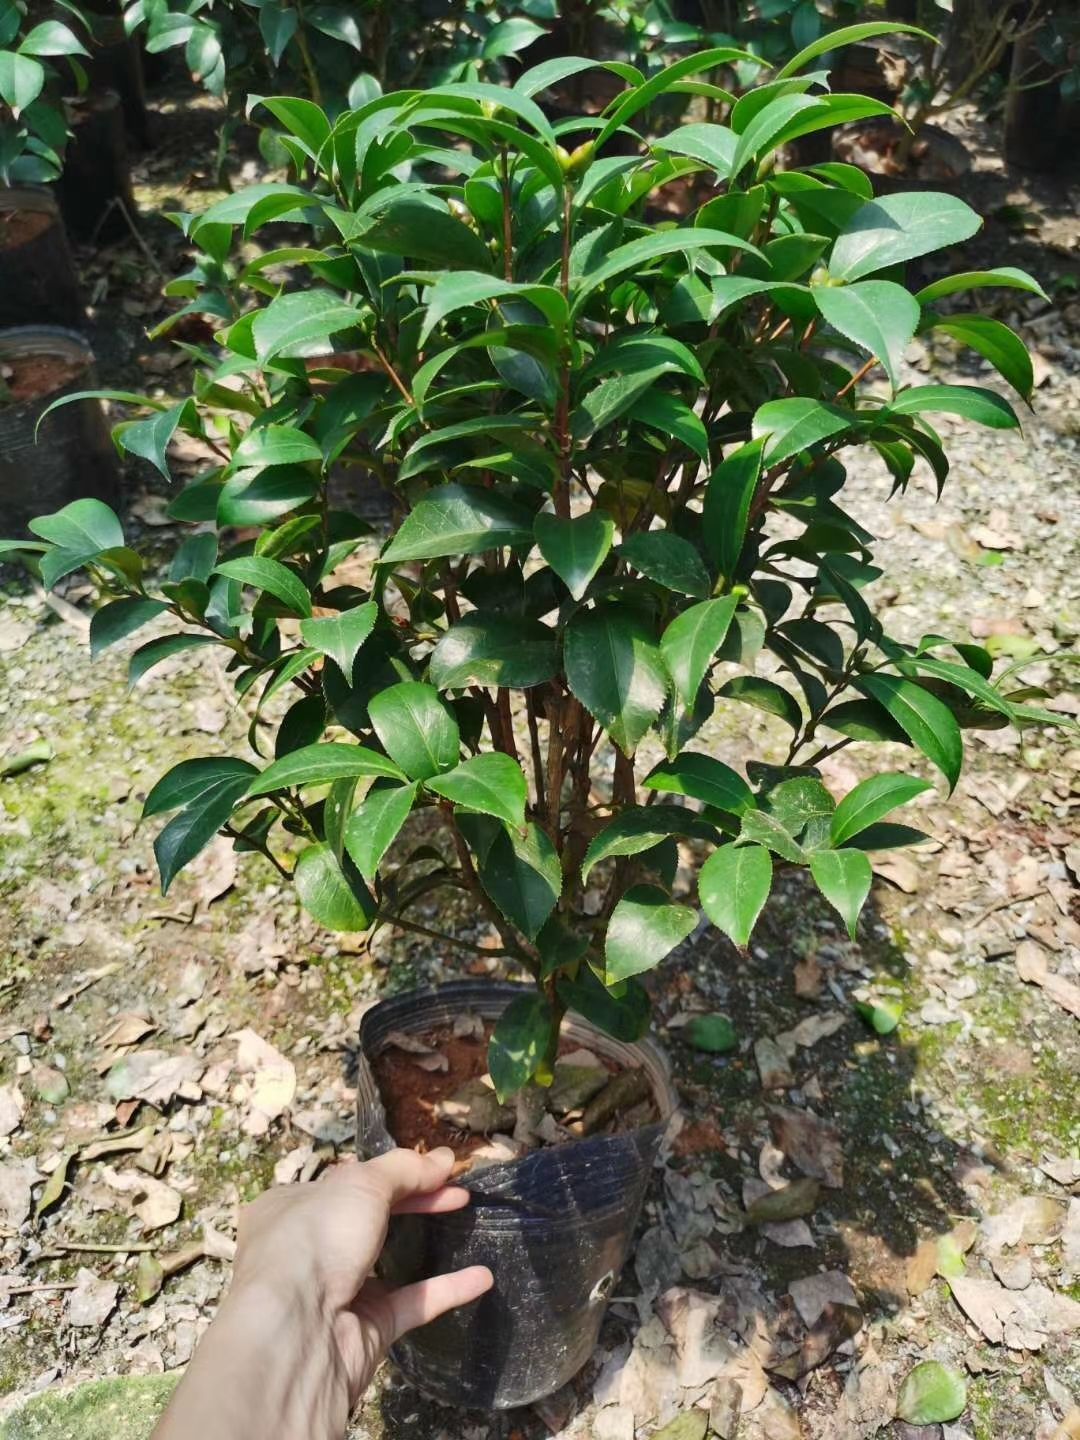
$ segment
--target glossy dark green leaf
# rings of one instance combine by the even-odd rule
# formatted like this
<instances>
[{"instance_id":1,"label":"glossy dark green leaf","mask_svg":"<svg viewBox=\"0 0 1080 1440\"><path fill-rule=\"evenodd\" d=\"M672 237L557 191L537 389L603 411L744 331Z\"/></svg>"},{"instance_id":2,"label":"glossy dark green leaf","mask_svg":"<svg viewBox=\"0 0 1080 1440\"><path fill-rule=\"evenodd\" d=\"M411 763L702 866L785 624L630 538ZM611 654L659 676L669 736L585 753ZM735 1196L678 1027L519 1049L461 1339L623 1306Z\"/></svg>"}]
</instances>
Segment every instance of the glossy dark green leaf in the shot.
<instances>
[{"instance_id":1,"label":"glossy dark green leaf","mask_svg":"<svg viewBox=\"0 0 1080 1440\"><path fill-rule=\"evenodd\" d=\"M372 883L384 855L397 836L412 809L419 782L404 785L390 785L372 788L346 821L343 832L344 847L367 883Z\"/></svg>"},{"instance_id":2,"label":"glossy dark green leaf","mask_svg":"<svg viewBox=\"0 0 1080 1440\"><path fill-rule=\"evenodd\" d=\"M721 574L728 578L735 574L746 533L752 500L759 480L766 437L762 436L732 451L712 473L706 490L703 511L703 536L705 545Z\"/></svg>"},{"instance_id":3,"label":"glossy dark green leaf","mask_svg":"<svg viewBox=\"0 0 1080 1440\"><path fill-rule=\"evenodd\" d=\"M253 474L243 473L232 475L224 485L215 484L205 488L210 509L207 515L178 513L174 504L169 513L179 519L216 519L219 527L243 527L264 525L283 516L312 499L318 491L318 481L313 471L297 466L285 466L266 469ZM188 487L193 492L202 487Z\"/></svg>"},{"instance_id":4,"label":"glossy dark green leaf","mask_svg":"<svg viewBox=\"0 0 1080 1440\"><path fill-rule=\"evenodd\" d=\"M369 701L370 718L377 735L390 756L411 779L425 780L456 765L459 757L460 737L457 721L440 699L434 687L417 682L403 682L378 692Z\"/></svg>"},{"instance_id":5,"label":"glossy dark green leaf","mask_svg":"<svg viewBox=\"0 0 1080 1440\"><path fill-rule=\"evenodd\" d=\"M1024 271L1015 267L999 267L984 271L967 271L940 278L919 290L915 296L916 301L924 307L952 294L983 287L1000 287L1017 288L1035 294L1048 303L1050 298L1036 280Z\"/></svg>"},{"instance_id":6,"label":"glossy dark green leaf","mask_svg":"<svg viewBox=\"0 0 1080 1440\"><path fill-rule=\"evenodd\" d=\"M330 291L307 290L284 294L273 300L257 314L251 329L256 358L263 363L279 356L308 356L329 353L333 336L358 324L360 317L359 312Z\"/></svg>"},{"instance_id":7,"label":"glossy dark green leaf","mask_svg":"<svg viewBox=\"0 0 1080 1440\"><path fill-rule=\"evenodd\" d=\"M255 773L255 767L246 761L231 757L208 757L180 762L166 773L150 790L143 805L142 815L143 819L193 804L219 787L233 785L238 779L243 779L245 788Z\"/></svg>"},{"instance_id":8,"label":"glossy dark green leaf","mask_svg":"<svg viewBox=\"0 0 1080 1440\"><path fill-rule=\"evenodd\" d=\"M321 461L322 451L317 441L292 425L269 424L256 427L246 432L233 452L232 470L240 470Z\"/></svg>"},{"instance_id":9,"label":"glossy dark green leaf","mask_svg":"<svg viewBox=\"0 0 1080 1440\"><path fill-rule=\"evenodd\" d=\"M528 302L539 309L556 333L561 334L569 323L566 299L555 286L512 282L484 273L459 271L442 275L425 293L426 312L418 343L424 345L441 322L459 310L494 300L519 300Z\"/></svg>"},{"instance_id":10,"label":"glossy dark green leaf","mask_svg":"<svg viewBox=\"0 0 1080 1440\"><path fill-rule=\"evenodd\" d=\"M616 605L606 605L590 611L580 611L569 621L564 638L564 662L570 690L607 731L623 753L632 754L660 711L667 694L668 680L656 642L635 612Z\"/></svg>"},{"instance_id":11,"label":"glossy dark green leaf","mask_svg":"<svg viewBox=\"0 0 1080 1440\"><path fill-rule=\"evenodd\" d=\"M764 463L769 466L777 464L822 441L849 429L852 423L852 415L838 406L801 396L767 402L759 407L753 418L753 438L765 440Z\"/></svg>"},{"instance_id":12,"label":"glossy dark green leaf","mask_svg":"<svg viewBox=\"0 0 1080 1440\"><path fill-rule=\"evenodd\" d=\"M852 940L856 935L858 917L870 890L873 876L870 861L865 853L857 849L818 851L810 856L810 870L818 889L841 916Z\"/></svg>"},{"instance_id":13,"label":"glossy dark green leaf","mask_svg":"<svg viewBox=\"0 0 1080 1440\"><path fill-rule=\"evenodd\" d=\"M637 272L653 260L677 253L688 255L709 247L741 250L758 255L756 247L740 237L721 231L698 227L653 232L618 247L581 275L574 288L573 309L578 310L587 297L606 282L628 272Z\"/></svg>"},{"instance_id":14,"label":"glossy dark green leaf","mask_svg":"<svg viewBox=\"0 0 1080 1440\"><path fill-rule=\"evenodd\" d=\"M927 41L936 42L936 37L915 25L886 20L861 22L826 32L800 50L776 72L776 79L782 80L795 75L813 60L834 50L882 35L903 33L915 35Z\"/></svg>"},{"instance_id":15,"label":"glossy dark green leaf","mask_svg":"<svg viewBox=\"0 0 1080 1440\"><path fill-rule=\"evenodd\" d=\"M912 191L888 195L867 202L857 210L836 241L829 261L830 275L850 283L930 252L960 243L975 234L982 224L980 216L958 197L942 192Z\"/></svg>"},{"instance_id":16,"label":"glossy dark green leaf","mask_svg":"<svg viewBox=\"0 0 1080 1440\"><path fill-rule=\"evenodd\" d=\"M143 644L131 656L128 669L128 687L133 688L151 668L175 655L185 651L220 643L215 636L199 633L179 633L161 637Z\"/></svg>"},{"instance_id":17,"label":"glossy dark green leaf","mask_svg":"<svg viewBox=\"0 0 1080 1440\"><path fill-rule=\"evenodd\" d=\"M651 885L635 885L626 892L615 907L608 925L605 941L605 979L610 985L653 968L694 931L697 924L697 913L689 907L671 903L665 891Z\"/></svg>"},{"instance_id":18,"label":"glossy dark green leaf","mask_svg":"<svg viewBox=\"0 0 1080 1440\"><path fill-rule=\"evenodd\" d=\"M880 820L894 809L907 803L917 795L930 788L929 783L919 778L896 774L880 774L860 782L839 802L831 821L831 839L834 846L841 846Z\"/></svg>"},{"instance_id":19,"label":"glossy dark green leaf","mask_svg":"<svg viewBox=\"0 0 1080 1440\"><path fill-rule=\"evenodd\" d=\"M699 874L699 899L707 917L740 948L745 948L771 888L773 869L772 860L768 850L760 845L740 845L728 844L720 847L707 859Z\"/></svg>"},{"instance_id":20,"label":"glossy dark green leaf","mask_svg":"<svg viewBox=\"0 0 1080 1440\"><path fill-rule=\"evenodd\" d=\"M815 286L812 293L819 312L832 328L880 361L895 389L899 387L901 359L919 324L921 309L905 287L889 281L868 280L841 287Z\"/></svg>"},{"instance_id":21,"label":"glossy dark green leaf","mask_svg":"<svg viewBox=\"0 0 1080 1440\"><path fill-rule=\"evenodd\" d=\"M648 1029L650 1010L649 996L643 986L634 979L623 982L617 994L608 989L588 966L582 966L575 979L559 977L557 988L560 999L572 1010L576 1011L603 1032L627 1043L640 1039Z\"/></svg>"},{"instance_id":22,"label":"glossy dark green leaf","mask_svg":"<svg viewBox=\"0 0 1080 1440\"><path fill-rule=\"evenodd\" d=\"M696 597L708 596L710 588L709 576L697 552L689 541L668 531L652 530L633 535L619 547L619 553L625 560L644 575L671 590Z\"/></svg>"},{"instance_id":23,"label":"glossy dark green leaf","mask_svg":"<svg viewBox=\"0 0 1080 1440\"><path fill-rule=\"evenodd\" d=\"M661 636L660 651L679 696L685 705L692 706L711 662L725 639L738 601L735 596L725 596L695 604L675 618Z\"/></svg>"},{"instance_id":24,"label":"glossy dark green leaf","mask_svg":"<svg viewBox=\"0 0 1080 1440\"><path fill-rule=\"evenodd\" d=\"M530 1080L546 1054L551 1036L554 1019L549 1000L541 991L516 997L499 1017L488 1045L488 1067L498 1100L503 1103Z\"/></svg>"},{"instance_id":25,"label":"glossy dark green leaf","mask_svg":"<svg viewBox=\"0 0 1080 1440\"><path fill-rule=\"evenodd\" d=\"M278 561L259 556L246 556L223 562L216 567L214 572L271 595L294 614L310 618L312 611L311 597L307 588L296 574Z\"/></svg>"},{"instance_id":26,"label":"glossy dark green leaf","mask_svg":"<svg viewBox=\"0 0 1080 1440\"><path fill-rule=\"evenodd\" d=\"M754 803L753 793L744 779L728 766L713 757L696 752L685 751L674 759L660 764L653 769L643 782L644 788L665 792L682 794L698 800L714 809L737 815L752 807Z\"/></svg>"},{"instance_id":27,"label":"glossy dark green leaf","mask_svg":"<svg viewBox=\"0 0 1080 1440\"><path fill-rule=\"evenodd\" d=\"M123 598L106 603L91 616L89 636L91 657L95 658L106 648L124 638L165 611L167 607L164 602L140 598Z\"/></svg>"},{"instance_id":28,"label":"glossy dark green leaf","mask_svg":"<svg viewBox=\"0 0 1080 1440\"><path fill-rule=\"evenodd\" d=\"M291 751L259 773L250 786L249 795L256 796L295 786L326 784L349 777L380 776L400 780L405 778L401 770L390 760L374 751L358 745L326 742L313 744Z\"/></svg>"},{"instance_id":29,"label":"glossy dark green leaf","mask_svg":"<svg viewBox=\"0 0 1080 1440\"><path fill-rule=\"evenodd\" d=\"M439 487L425 495L407 516L381 557L382 561L393 562L477 553L510 545L532 544L533 520L529 512L496 494L480 488L451 484Z\"/></svg>"},{"instance_id":30,"label":"glossy dark green leaf","mask_svg":"<svg viewBox=\"0 0 1080 1440\"><path fill-rule=\"evenodd\" d=\"M791 693L775 682L755 675L742 675L727 682L717 691L718 697L736 700L777 716L797 732L802 726L802 713L797 701Z\"/></svg>"},{"instance_id":31,"label":"glossy dark green leaf","mask_svg":"<svg viewBox=\"0 0 1080 1440\"><path fill-rule=\"evenodd\" d=\"M457 807L492 816L519 830L524 829L527 785L519 764L510 756L497 751L470 757L451 770L426 780L426 788L449 800Z\"/></svg>"},{"instance_id":32,"label":"glossy dark green leaf","mask_svg":"<svg viewBox=\"0 0 1080 1440\"><path fill-rule=\"evenodd\" d=\"M151 790L144 805L144 817L178 808L177 813L155 839L154 848L161 879L162 894L166 893L177 873L205 848L231 816L233 811L243 799L254 768L244 761L223 757L183 762L172 769Z\"/></svg>"},{"instance_id":33,"label":"glossy dark green leaf","mask_svg":"<svg viewBox=\"0 0 1080 1440\"><path fill-rule=\"evenodd\" d=\"M973 315L935 316L931 328L949 335L960 344L975 350L993 365L1002 376L1026 401L1030 401L1034 383L1034 372L1031 357L1022 340L1004 323L989 316Z\"/></svg>"},{"instance_id":34,"label":"glossy dark green leaf","mask_svg":"<svg viewBox=\"0 0 1080 1440\"><path fill-rule=\"evenodd\" d=\"M441 690L476 684L495 687L527 688L551 679L558 670L558 641L554 632L537 621L504 618L486 613L465 616L441 637L430 657L428 678Z\"/></svg>"},{"instance_id":35,"label":"glossy dark green leaf","mask_svg":"<svg viewBox=\"0 0 1080 1440\"><path fill-rule=\"evenodd\" d=\"M908 415L939 412L955 414L993 429L1018 428L1019 421L1010 403L993 391L973 386L951 385L924 385L902 391L892 400L887 413L893 415Z\"/></svg>"},{"instance_id":36,"label":"glossy dark green leaf","mask_svg":"<svg viewBox=\"0 0 1080 1440\"><path fill-rule=\"evenodd\" d=\"M913 682L878 673L864 675L855 680L855 687L881 705L897 723L915 746L939 769L948 781L951 790L958 780L963 761L963 744L959 726L949 709L933 695Z\"/></svg>"},{"instance_id":37,"label":"glossy dark green leaf","mask_svg":"<svg viewBox=\"0 0 1080 1440\"><path fill-rule=\"evenodd\" d=\"M787 824L781 819L767 811L752 809L741 815L740 838L766 848L792 864L806 864L808 859L806 851L794 838Z\"/></svg>"},{"instance_id":38,"label":"glossy dark green leaf","mask_svg":"<svg viewBox=\"0 0 1080 1440\"><path fill-rule=\"evenodd\" d=\"M309 846L298 855L293 874L293 882L302 905L321 926L336 932L353 932L367 930L375 918L377 908L373 897L347 857L340 862L329 844L321 842Z\"/></svg>"},{"instance_id":39,"label":"glossy dark green leaf","mask_svg":"<svg viewBox=\"0 0 1080 1440\"><path fill-rule=\"evenodd\" d=\"M336 663L347 681L351 682L356 655L374 627L379 608L374 601L369 601L333 616L303 619L300 623L300 632L305 645L327 656Z\"/></svg>"},{"instance_id":40,"label":"glossy dark green leaf","mask_svg":"<svg viewBox=\"0 0 1080 1440\"><path fill-rule=\"evenodd\" d=\"M558 902L562 886L562 872L558 854L546 833L536 825L529 824L524 835L499 828L478 869L484 889L502 913L530 939L534 939Z\"/></svg>"},{"instance_id":41,"label":"glossy dark green leaf","mask_svg":"<svg viewBox=\"0 0 1080 1440\"><path fill-rule=\"evenodd\" d=\"M482 271L489 268L492 256L478 234L448 211L443 205L421 197L405 195L391 200L356 237L367 248L434 264L443 269Z\"/></svg>"},{"instance_id":42,"label":"glossy dark green leaf","mask_svg":"<svg viewBox=\"0 0 1080 1440\"><path fill-rule=\"evenodd\" d=\"M536 542L544 559L566 585L575 600L580 600L611 549L615 525L610 517L595 510L590 510L577 517L563 518L543 511L535 517L534 526Z\"/></svg>"},{"instance_id":43,"label":"glossy dark green leaf","mask_svg":"<svg viewBox=\"0 0 1080 1440\"><path fill-rule=\"evenodd\" d=\"M594 866L606 859L639 854L652 848L671 835L686 836L715 840L717 831L695 812L685 807L669 804L628 807L611 819L590 843L581 867L582 881L586 880Z\"/></svg>"}]
</instances>

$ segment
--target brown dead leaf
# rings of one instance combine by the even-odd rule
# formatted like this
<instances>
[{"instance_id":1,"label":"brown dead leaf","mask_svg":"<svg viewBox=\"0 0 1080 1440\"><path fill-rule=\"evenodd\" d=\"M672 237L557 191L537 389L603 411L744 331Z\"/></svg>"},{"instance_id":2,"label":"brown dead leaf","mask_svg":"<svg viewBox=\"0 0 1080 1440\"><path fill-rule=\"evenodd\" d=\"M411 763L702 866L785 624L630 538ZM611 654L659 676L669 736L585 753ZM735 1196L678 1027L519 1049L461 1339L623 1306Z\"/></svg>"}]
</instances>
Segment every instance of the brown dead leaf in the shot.
<instances>
[{"instance_id":1,"label":"brown dead leaf","mask_svg":"<svg viewBox=\"0 0 1080 1440\"><path fill-rule=\"evenodd\" d=\"M892 854L887 856L873 857L871 862L874 874L888 881L906 894L914 894L918 890L921 872L915 862L906 856L898 854Z\"/></svg>"},{"instance_id":2,"label":"brown dead leaf","mask_svg":"<svg viewBox=\"0 0 1080 1440\"><path fill-rule=\"evenodd\" d=\"M830 1188L841 1188L843 1184L843 1151L840 1131L807 1110L774 1107L770 1110L769 1123L775 1144L804 1175L821 1181Z\"/></svg>"},{"instance_id":3,"label":"brown dead leaf","mask_svg":"<svg viewBox=\"0 0 1080 1440\"><path fill-rule=\"evenodd\" d=\"M69 1293L65 1309L65 1317L68 1324L75 1327L101 1329L117 1302L119 1287L116 1282L99 1277L88 1269L80 1267L76 1277L76 1288Z\"/></svg>"},{"instance_id":4,"label":"brown dead leaf","mask_svg":"<svg viewBox=\"0 0 1080 1440\"><path fill-rule=\"evenodd\" d=\"M116 1102L132 1100L145 1102L163 1110L178 1096L193 1101L201 1098L201 1090L197 1082L204 1066L190 1054L171 1055L160 1051L145 1051L123 1057L112 1066L106 1079L106 1090Z\"/></svg>"},{"instance_id":5,"label":"brown dead leaf","mask_svg":"<svg viewBox=\"0 0 1080 1440\"><path fill-rule=\"evenodd\" d=\"M934 1280L936 1274L938 1258L938 1243L936 1239L923 1239L917 1246L915 1251L908 1259L906 1267L906 1285L909 1293L914 1296L922 1295Z\"/></svg>"},{"instance_id":6,"label":"brown dead leaf","mask_svg":"<svg viewBox=\"0 0 1080 1440\"><path fill-rule=\"evenodd\" d=\"M0 1160L0 1220L13 1227L19 1227L29 1216L32 1203L32 1186L39 1177L35 1161L29 1158Z\"/></svg>"},{"instance_id":7,"label":"brown dead leaf","mask_svg":"<svg viewBox=\"0 0 1080 1440\"><path fill-rule=\"evenodd\" d=\"M0 1137L11 1135L20 1127L26 1106L24 1098L17 1085L0 1086Z\"/></svg>"},{"instance_id":8,"label":"brown dead leaf","mask_svg":"<svg viewBox=\"0 0 1080 1440\"><path fill-rule=\"evenodd\" d=\"M80 1157L83 1161L91 1161L108 1155L141 1151L152 1139L155 1133L153 1126L145 1126L133 1131L92 1141L81 1148Z\"/></svg>"},{"instance_id":9,"label":"brown dead leaf","mask_svg":"<svg viewBox=\"0 0 1080 1440\"><path fill-rule=\"evenodd\" d=\"M171 1224L179 1217L182 1206L182 1198L179 1192L163 1182L148 1176L128 1171L118 1172L105 1165L102 1169L102 1179L115 1193L128 1196L132 1211L142 1223L145 1232L149 1232Z\"/></svg>"},{"instance_id":10,"label":"brown dead leaf","mask_svg":"<svg viewBox=\"0 0 1080 1440\"><path fill-rule=\"evenodd\" d=\"M289 1108L296 1093L296 1071L291 1061L251 1029L243 1029L230 1037L238 1042L237 1069L251 1074L248 1097L250 1111L243 1124L244 1131L253 1135L265 1134L271 1122Z\"/></svg>"},{"instance_id":11,"label":"brown dead leaf","mask_svg":"<svg viewBox=\"0 0 1080 1440\"><path fill-rule=\"evenodd\" d=\"M147 1015L136 1012L124 1012L116 1017L97 1042L105 1048L118 1048L136 1045L158 1028Z\"/></svg>"},{"instance_id":12,"label":"brown dead leaf","mask_svg":"<svg viewBox=\"0 0 1080 1440\"><path fill-rule=\"evenodd\" d=\"M811 952L797 961L793 969L795 993L799 999L814 1000L820 996L824 987L824 970L815 953Z\"/></svg>"},{"instance_id":13,"label":"brown dead leaf","mask_svg":"<svg viewBox=\"0 0 1080 1440\"><path fill-rule=\"evenodd\" d=\"M1071 1014L1080 1020L1080 985L1050 971L1047 954L1032 941L1024 941L1017 947L1015 962L1017 973L1024 982L1036 985L1043 989L1047 996Z\"/></svg>"}]
</instances>

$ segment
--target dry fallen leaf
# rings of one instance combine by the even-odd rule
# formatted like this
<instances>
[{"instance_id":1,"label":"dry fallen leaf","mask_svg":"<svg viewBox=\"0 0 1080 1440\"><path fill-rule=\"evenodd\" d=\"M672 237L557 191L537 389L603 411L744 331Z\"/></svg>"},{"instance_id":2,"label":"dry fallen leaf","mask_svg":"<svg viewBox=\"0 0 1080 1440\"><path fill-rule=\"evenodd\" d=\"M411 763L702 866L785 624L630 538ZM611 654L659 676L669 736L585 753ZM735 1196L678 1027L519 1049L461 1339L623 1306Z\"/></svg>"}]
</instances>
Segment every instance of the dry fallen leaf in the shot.
<instances>
[{"instance_id":1,"label":"dry fallen leaf","mask_svg":"<svg viewBox=\"0 0 1080 1440\"><path fill-rule=\"evenodd\" d=\"M1017 948L1015 959L1016 970L1022 980L1041 987L1049 998L1080 1020L1080 986L1064 977L1050 971L1046 954L1038 945L1030 941L1023 941Z\"/></svg>"},{"instance_id":2,"label":"dry fallen leaf","mask_svg":"<svg viewBox=\"0 0 1080 1440\"><path fill-rule=\"evenodd\" d=\"M250 1112L243 1125L246 1132L253 1135L264 1134L272 1121L280 1116L291 1104L296 1092L296 1071L291 1061L251 1029L245 1029L233 1034L231 1038L238 1042L237 1067L241 1072L250 1072L252 1076L248 1097Z\"/></svg>"},{"instance_id":3,"label":"dry fallen leaf","mask_svg":"<svg viewBox=\"0 0 1080 1440\"><path fill-rule=\"evenodd\" d=\"M102 1179L116 1193L129 1196L132 1210L142 1223L144 1230L148 1232L162 1228L178 1219L183 1204L180 1193L165 1183L150 1176L129 1171L118 1172L105 1165L102 1169Z\"/></svg>"},{"instance_id":4,"label":"dry fallen leaf","mask_svg":"<svg viewBox=\"0 0 1080 1440\"><path fill-rule=\"evenodd\" d=\"M80 1268L76 1277L76 1288L69 1293L65 1311L66 1322L74 1327L100 1329L115 1306L120 1289L116 1282L101 1278L87 1268Z\"/></svg>"},{"instance_id":5,"label":"dry fallen leaf","mask_svg":"<svg viewBox=\"0 0 1080 1440\"><path fill-rule=\"evenodd\" d=\"M0 1086L0 1137L11 1135L20 1126L25 1109L25 1100L17 1085Z\"/></svg>"},{"instance_id":6,"label":"dry fallen leaf","mask_svg":"<svg viewBox=\"0 0 1080 1440\"><path fill-rule=\"evenodd\" d=\"M30 1213L32 1202L32 1186L39 1177L35 1160L28 1158L0 1161L0 1220L9 1225L17 1227L25 1221Z\"/></svg>"},{"instance_id":7,"label":"dry fallen leaf","mask_svg":"<svg viewBox=\"0 0 1080 1440\"><path fill-rule=\"evenodd\" d=\"M197 1082L203 1067L193 1055L171 1055L158 1051L145 1051L122 1058L110 1069L106 1079L106 1091L116 1101L135 1100L145 1102L163 1110L178 1096L193 1101L201 1098L201 1090Z\"/></svg>"},{"instance_id":8,"label":"dry fallen leaf","mask_svg":"<svg viewBox=\"0 0 1080 1440\"><path fill-rule=\"evenodd\" d=\"M99 1043L105 1048L120 1048L134 1045L156 1030L156 1024L147 1016L137 1012L124 1012L116 1017L105 1032L99 1038Z\"/></svg>"},{"instance_id":9,"label":"dry fallen leaf","mask_svg":"<svg viewBox=\"0 0 1080 1440\"><path fill-rule=\"evenodd\" d=\"M843 1184L843 1153L840 1130L821 1120L810 1111L775 1107L770 1111L769 1122L775 1144L805 1176L820 1180L831 1188L841 1188Z\"/></svg>"}]
</instances>

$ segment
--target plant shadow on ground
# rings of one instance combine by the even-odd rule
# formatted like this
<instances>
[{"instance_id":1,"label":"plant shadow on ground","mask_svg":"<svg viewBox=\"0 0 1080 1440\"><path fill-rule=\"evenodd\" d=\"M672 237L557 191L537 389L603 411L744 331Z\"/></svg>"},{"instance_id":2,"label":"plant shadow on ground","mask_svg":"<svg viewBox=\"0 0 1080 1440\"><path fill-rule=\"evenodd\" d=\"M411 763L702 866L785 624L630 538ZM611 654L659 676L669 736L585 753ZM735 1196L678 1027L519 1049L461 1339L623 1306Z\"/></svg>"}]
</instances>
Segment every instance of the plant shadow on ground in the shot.
<instances>
[{"instance_id":1,"label":"plant shadow on ground","mask_svg":"<svg viewBox=\"0 0 1080 1440\"><path fill-rule=\"evenodd\" d=\"M962 1178L985 1163L938 1118L924 1072L943 1043L940 1032L901 1025L892 1035L877 1037L850 1008L849 993L863 984L910 1007L926 998L903 951L873 902L863 912L858 946L849 944L820 896L794 874L775 891L745 958L714 932L690 945L664 968L654 984L655 1016L660 1025L682 1010L701 1007L729 1014L742 1043L729 1057L699 1054L680 1041L674 1027L666 1037L685 1120L667 1164L672 1171L704 1172L719 1181L734 1213L740 1209L743 1181L758 1178L758 1155L769 1134L769 1114L778 1107L810 1110L840 1132L844 1168L842 1188L823 1188L809 1222L816 1246L786 1248L765 1240L753 1226L713 1236L722 1264L773 1298L784 1295L792 1281L822 1269L843 1271L854 1284L866 1323L898 1314L908 1304L907 1263L921 1239L948 1234L963 1217L980 1218ZM476 1433L494 1440L537 1440L551 1431L532 1410L483 1415L438 1406L393 1375L362 1415L362 1434L400 1440L420 1432L453 1440ZM791 1058L794 1088L763 1093L751 1042L790 1031L800 1020L827 1010L848 1013L844 1027ZM795 960L812 954L823 968L823 993L814 1003L796 997L793 978ZM627 1307L615 1306L605 1320L600 1349L609 1351L633 1336ZM658 1169L638 1234L663 1218L665 1179ZM597 1367L594 1359L572 1382L578 1408L588 1404ZM635 1246L614 1294L631 1297L641 1289L632 1263ZM720 1273L714 1278L682 1281L705 1292L722 1293L728 1280ZM834 1384L837 1401L845 1378L834 1376L814 1390L820 1406ZM774 1374L773 1382L795 1402L799 1392ZM776 1319L763 1314L765 1328L775 1330Z\"/></svg>"}]
</instances>

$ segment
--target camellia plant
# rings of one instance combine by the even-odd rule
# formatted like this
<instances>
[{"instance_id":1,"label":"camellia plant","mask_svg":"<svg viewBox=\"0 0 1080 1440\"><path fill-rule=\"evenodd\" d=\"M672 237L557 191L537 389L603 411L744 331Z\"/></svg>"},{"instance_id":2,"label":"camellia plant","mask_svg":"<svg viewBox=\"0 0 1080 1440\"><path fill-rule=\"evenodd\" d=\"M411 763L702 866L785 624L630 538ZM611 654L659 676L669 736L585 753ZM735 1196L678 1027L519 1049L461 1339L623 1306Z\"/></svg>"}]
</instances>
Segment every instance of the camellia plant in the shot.
<instances>
[{"instance_id":1,"label":"camellia plant","mask_svg":"<svg viewBox=\"0 0 1080 1440\"><path fill-rule=\"evenodd\" d=\"M89 53L71 25L54 18L35 22L23 0L0 0L0 184L9 185L48 182L60 176L69 130L62 103L49 90L50 81L59 78L53 61L61 57L71 66L81 87L87 80L76 57L88 58ZM85 21L75 6L65 4L64 9L85 29Z\"/></svg>"},{"instance_id":2,"label":"camellia plant","mask_svg":"<svg viewBox=\"0 0 1080 1440\"><path fill-rule=\"evenodd\" d=\"M986 285L1040 289L1018 269L966 272L909 289L905 265L974 235L980 218L955 196L922 192L874 200L862 173L841 163L783 172L776 154L790 139L886 108L859 96L823 93L811 64L826 48L882 30L869 24L813 44L727 108L725 123L689 123L628 155L608 151L670 86L754 58L726 47L681 60L650 79L613 62L626 88L601 117L568 125L593 137L568 154L537 98L594 61L551 60L504 89L468 82L387 95L331 121L308 100L268 99L304 173L300 183L253 186L181 222L200 257L186 285L191 306L222 320L190 397L118 427L118 445L168 471L166 445L177 430L202 438L215 463L172 500L172 517L192 526L160 581L128 547L113 512L85 499L33 523L29 552L49 586L82 567L109 597L91 620L94 652L165 616L179 624L133 651L132 680L186 649L220 647L240 696L261 687L250 736L258 756L269 700L291 695L266 764L221 755L181 762L149 792L145 815L172 815L155 842L164 887L221 830L291 873L303 905L326 927L355 931L389 920L433 934L409 912L438 886L461 887L501 935L504 954L537 983L502 1016L491 1044L491 1072L500 1096L551 1076L559 1021L569 1007L624 1040L643 1032L648 1002L639 980L696 929L697 908L671 896L680 838L708 849L698 882L701 908L740 947L746 946L779 867L804 867L853 933L872 880L868 853L924 838L886 817L929 785L921 774L877 773L836 804L815 767L854 743L905 742L953 787L961 769L965 725L1053 721L1000 676L985 649L929 633L916 645L888 638L862 592L879 574L875 539L842 505L849 464L872 451L903 489L918 466L945 484L949 460L928 416L944 412L996 430L1018 425L1014 407L996 391L971 385L902 384L901 355L915 333L939 327L986 357L1024 400L1033 381L1025 347L1005 326L981 314L939 314L939 301ZM344 462L373 473L393 495L399 517L362 587L341 573L367 528L334 502L331 475ZM703 729L715 710L764 709L791 736L784 764L747 763L745 777L707 752ZM710 198L682 219L656 227L643 218L658 189L696 171L711 177ZM280 220L307 227L311 243L234 259Z\"/></svg>"}]
</instances>

